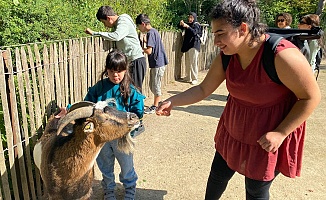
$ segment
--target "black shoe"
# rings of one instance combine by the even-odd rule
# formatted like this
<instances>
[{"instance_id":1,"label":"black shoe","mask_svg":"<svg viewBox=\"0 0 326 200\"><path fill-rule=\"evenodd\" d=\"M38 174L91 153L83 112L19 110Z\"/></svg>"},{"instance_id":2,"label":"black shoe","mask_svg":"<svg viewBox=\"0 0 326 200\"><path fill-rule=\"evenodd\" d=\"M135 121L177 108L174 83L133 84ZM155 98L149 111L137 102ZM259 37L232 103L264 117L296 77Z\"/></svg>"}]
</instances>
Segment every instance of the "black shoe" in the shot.
<instances>
[{"instance_id":1,"label":"black shoe","mask_svg":"<svg viewBox=\"0 0 326 200\"><path fill-rule=\"evenodd\" d=\"M146 114L151 114L155 113L156 109L156 106L152 105L152 106L145 109L144 112Z\"/></svg>"}]
</instances>

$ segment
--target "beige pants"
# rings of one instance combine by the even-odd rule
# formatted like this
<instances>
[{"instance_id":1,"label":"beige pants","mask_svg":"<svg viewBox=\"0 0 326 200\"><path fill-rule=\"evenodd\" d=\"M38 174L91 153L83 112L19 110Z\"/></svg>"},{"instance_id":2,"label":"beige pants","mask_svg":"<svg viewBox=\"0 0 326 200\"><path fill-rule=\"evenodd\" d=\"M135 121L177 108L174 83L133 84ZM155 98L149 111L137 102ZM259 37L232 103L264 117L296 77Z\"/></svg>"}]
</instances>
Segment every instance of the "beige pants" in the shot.
<instances>
[{"instance_id":1,"label":"beige pants","mask_svg":"<svg viewBox=\"0 0 326 200\"><path fill-rule=\"evenodd\" d=\"M194 48L192 48L185 52L185 73L186 77L185 78L186 80L191 82L192 81L197 81L198 79L198 59L199 51Z\"/></svg>"}]
</instances>

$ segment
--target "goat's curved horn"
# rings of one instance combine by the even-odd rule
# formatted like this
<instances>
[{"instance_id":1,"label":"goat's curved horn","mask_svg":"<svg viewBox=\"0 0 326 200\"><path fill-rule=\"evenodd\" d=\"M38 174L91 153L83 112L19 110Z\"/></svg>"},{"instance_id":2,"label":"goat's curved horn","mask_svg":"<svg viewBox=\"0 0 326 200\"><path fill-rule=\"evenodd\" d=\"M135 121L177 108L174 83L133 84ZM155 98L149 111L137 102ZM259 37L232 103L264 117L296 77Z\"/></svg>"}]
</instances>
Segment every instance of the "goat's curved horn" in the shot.
<instances>
[{"instance_id":1,"label":"goat's curved horn","mask_svg":"<svg viewBox=\"0 0 326 200\"><path fill-rule=\"evenodd\" d=\"M59 135L64 127L72 121L77 119L86 118L92 116L94 107L92 106L85 106L87 107L82 107L74 110L70 112L64 117L59 120L58 124L57 135Z\"/></svg>"}]
</instances>

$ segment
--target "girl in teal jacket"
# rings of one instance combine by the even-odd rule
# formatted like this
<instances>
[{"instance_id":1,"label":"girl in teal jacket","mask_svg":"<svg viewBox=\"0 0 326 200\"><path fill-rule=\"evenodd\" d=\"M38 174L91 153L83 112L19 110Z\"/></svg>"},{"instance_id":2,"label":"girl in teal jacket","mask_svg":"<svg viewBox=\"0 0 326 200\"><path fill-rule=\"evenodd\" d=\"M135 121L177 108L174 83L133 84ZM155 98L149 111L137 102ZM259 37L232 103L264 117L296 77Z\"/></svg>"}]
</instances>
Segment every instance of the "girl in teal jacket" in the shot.
<instances>
[{"instance_id":1,"label":"girl in teal jacket","mask_svg":"<svg viewBox=\"0 0 326 200\"><path fill-rule=\"evenodd\" d=\"M104 101L111 98L115 99L115 105L118 110L135 113L141 120L144 112L144 97L135 87L132 83L132 80L129 74L129 68L127 58L120 50L113 50L108 54L104 71L102 73L100 81L90 88L84 100L96 103L99 101ZM118 140L114 140L106 143L100 152L97 158L97 163L103 177L102 184L104 191L104 199L116 199L115 197L114 190L116 185L115 181L114 168L115 158L116 158L121 168L121 172L119 178L125 189L125 200L135 198L137 175L134 168L133 159L133 153L127 154L118 150ZM138 130L132 132L132 136L140 131Z\"/></svg>"}]
</instances>

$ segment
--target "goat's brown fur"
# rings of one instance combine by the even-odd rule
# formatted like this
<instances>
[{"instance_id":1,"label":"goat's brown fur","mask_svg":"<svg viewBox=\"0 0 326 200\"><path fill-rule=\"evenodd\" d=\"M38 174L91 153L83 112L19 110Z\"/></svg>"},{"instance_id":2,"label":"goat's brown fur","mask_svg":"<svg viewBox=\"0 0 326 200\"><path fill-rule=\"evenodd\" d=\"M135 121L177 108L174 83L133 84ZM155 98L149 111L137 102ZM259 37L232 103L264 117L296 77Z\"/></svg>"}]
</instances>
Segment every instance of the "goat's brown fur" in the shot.
<instances>
[{"instance_id":1,"label":"goat's brown fur","mask_svg":"<svg viewBox=\"0 0 326 200\"><path fill-rule=\"evenodd\" d=\"M68 124L67 126L73 126L73 132L68 134L67 130L70 128L64 128L61 133L57 136L58 119L52 117L49 121L42 136L38 142L42 150L41 160L40 171L49 199L88 199L91 194L92 183L94 174L93 173L93 165L98 154L105 142L114 140L122 137L131 131L131 128L127 116L122 117L120 112L114 110L114 114L110 113L105 113L100 110L95 110L93 116L88 118L76 121L76 124ZM87 132L85 130L89 124L94 125L94 131ZM139 121L137 117L137 124Z\"/></svg>"}]
</instances>

